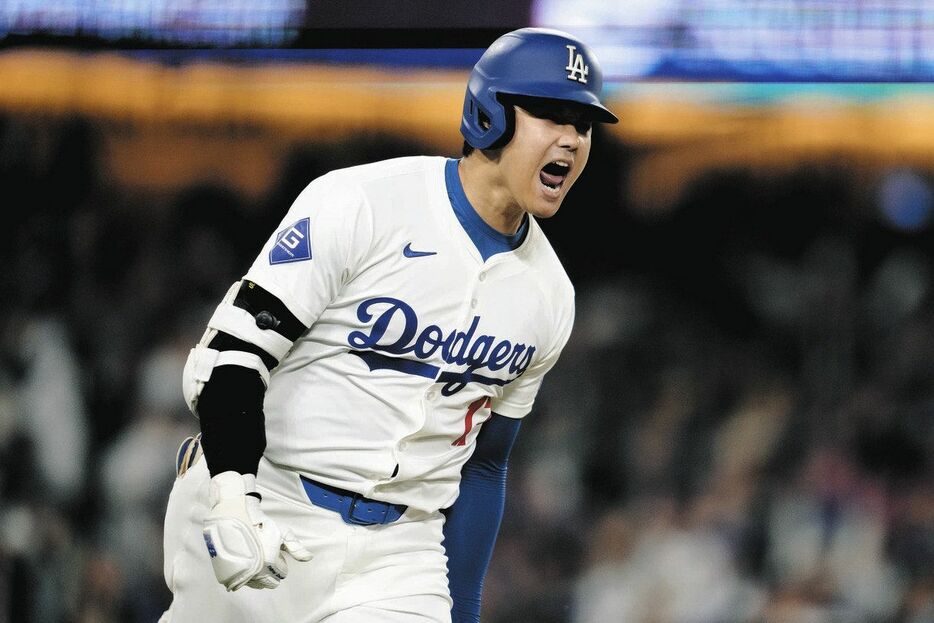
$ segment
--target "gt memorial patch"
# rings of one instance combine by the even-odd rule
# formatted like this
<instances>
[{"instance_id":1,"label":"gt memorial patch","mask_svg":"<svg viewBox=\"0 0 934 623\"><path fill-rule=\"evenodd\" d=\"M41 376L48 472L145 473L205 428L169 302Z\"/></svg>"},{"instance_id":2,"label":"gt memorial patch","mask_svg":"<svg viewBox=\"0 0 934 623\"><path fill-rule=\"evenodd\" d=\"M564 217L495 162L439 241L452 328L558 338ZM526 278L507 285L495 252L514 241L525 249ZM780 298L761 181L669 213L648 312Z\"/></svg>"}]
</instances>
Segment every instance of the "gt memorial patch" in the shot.
<instances>
[{"instance_id":1,"label":"gt memorial patch","mask_svg":"<svg viewBox=\"0 0 934 623\"><path fill-rule=\"evenodd\" d=\"M275 246L269 252L270 265L308 260L312 258L312 254L309 237L309 218L306 217L277 233Z\"/></svg>"}]
</instances>

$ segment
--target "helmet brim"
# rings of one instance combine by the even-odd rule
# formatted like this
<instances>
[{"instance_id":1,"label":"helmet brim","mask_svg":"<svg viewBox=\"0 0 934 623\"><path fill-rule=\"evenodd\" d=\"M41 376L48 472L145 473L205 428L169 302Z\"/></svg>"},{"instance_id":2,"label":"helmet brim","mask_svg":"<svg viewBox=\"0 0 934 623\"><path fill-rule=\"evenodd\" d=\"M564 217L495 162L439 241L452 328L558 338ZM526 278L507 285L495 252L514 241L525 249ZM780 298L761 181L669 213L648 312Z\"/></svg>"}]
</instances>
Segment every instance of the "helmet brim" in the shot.
<instances>
[{"instance_id":1,"label":"helmet brim","mask_svg":"<svg viewBox=\"0 0 934 623\"><path fill-rule=\"evenodd\" d=\"M614 124L619 122L618 117L599 102L587 97L581 97L577 92L568 97L548 97L524 93L514 93L503 89L496 94L497 99L507 98L515 103L532 100L547 108L551 106L558 107L571 105L579 109L590 122Z\"/></svg>"},{"instance_id":2,"label":"helmet brim","mask_svg":"<svg viewBox=\"0 0 934 623\"><path fill-rule=\"evenodd\" d=\"M619 122L619 118L609 110L600 104L591 104L587 107L592 110L594 115L593 121L596 122L611 124L615 124Z\"/></svg>"}]
</instances>

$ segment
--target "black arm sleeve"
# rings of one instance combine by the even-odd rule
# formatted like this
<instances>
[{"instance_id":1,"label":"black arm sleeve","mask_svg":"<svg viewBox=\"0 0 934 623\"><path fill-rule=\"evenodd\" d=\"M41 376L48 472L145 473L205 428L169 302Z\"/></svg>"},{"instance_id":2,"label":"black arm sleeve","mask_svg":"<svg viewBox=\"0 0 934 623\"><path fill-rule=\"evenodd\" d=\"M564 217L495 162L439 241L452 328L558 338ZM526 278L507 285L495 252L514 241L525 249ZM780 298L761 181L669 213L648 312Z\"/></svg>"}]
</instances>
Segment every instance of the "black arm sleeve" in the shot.
<instances>
[{"instance_id":1,"label":"black arm sleeve","mask_svg":"<svg viewBox=\"0 0 934 623\"><path fill-rule=\"evenodd\" d=\"M258 373L254 370L234 365L226 365L215 368L199 396L197 408L202 434L202 447L211 476L227 471L255 474L261 457L266 445L263 406L265 387Z\"/></svg>"}]
</instances>

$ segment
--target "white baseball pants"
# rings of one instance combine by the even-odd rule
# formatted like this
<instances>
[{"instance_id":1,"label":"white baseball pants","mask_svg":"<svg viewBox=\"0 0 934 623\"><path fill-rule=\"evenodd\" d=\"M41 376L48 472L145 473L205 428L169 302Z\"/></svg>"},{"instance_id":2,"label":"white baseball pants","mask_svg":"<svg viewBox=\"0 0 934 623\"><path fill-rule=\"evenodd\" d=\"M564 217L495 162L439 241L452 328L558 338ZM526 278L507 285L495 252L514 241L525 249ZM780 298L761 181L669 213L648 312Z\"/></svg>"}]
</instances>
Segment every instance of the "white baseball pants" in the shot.
<instances>
[{"instance_id":1,"label":"white baseball pants","mask_svg":"<svg viewBox=\"0 0 934 623\"><path fill-rule=\"evenodd\" d=\"M363 526L345 524L338 513L313 506L306 497L297 473L273 466L265 459L261 460L256 487L263 497L262 508L282 529L290 528L316 556L308 563L288 558L289 574L277 588L260 590L246 587L230 593L216 581L202 534L202 521L208 510L209 473L203 458L176 480L169 498L164 531L164 575L174 599L158 623L383 623L450 623L451 601L447 585L447 569L442 540L443 516L438 512L429 514L409 509L398 521L385 525Z\"/></svg>"}]
</instances>

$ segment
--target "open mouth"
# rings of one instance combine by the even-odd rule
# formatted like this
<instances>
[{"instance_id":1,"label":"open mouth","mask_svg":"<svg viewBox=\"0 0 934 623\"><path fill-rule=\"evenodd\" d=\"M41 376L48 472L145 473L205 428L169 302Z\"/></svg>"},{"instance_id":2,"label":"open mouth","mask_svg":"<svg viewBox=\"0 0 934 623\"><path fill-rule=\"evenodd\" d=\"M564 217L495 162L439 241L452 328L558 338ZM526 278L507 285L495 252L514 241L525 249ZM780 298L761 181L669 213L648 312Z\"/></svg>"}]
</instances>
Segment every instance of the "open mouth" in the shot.
<instances>
[{"instance_id":1,"label":"open mouth","mask_svg":"<svg viewBox=\"0 0 934 623\"><path fill-rule=\"evenodd\" d=\"M556 190L560 188L564 182L570 170L569 164L558 161L553 161L542 168L539 174L539 179L544 186L552 190Z\"/></svg>"}]
</instances>

